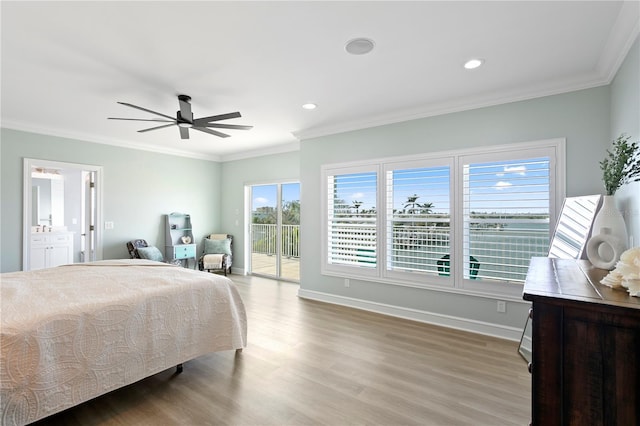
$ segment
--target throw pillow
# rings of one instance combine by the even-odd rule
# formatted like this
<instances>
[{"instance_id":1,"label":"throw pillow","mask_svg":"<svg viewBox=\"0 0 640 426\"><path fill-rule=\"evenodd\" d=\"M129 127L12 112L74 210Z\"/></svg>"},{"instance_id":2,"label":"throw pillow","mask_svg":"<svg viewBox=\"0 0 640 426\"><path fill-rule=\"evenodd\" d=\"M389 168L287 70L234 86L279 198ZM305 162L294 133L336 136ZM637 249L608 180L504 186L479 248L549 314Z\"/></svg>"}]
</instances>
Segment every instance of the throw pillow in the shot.
<instances>
[{"instance_id":1,"label":"throw pillow","mask_svg":"<svg viewBox=\"0 0 640 426\"><path fill-rule=\"evenodd\" d=\"M138 254L142 259L146 259L155 261L162 262L164 259L163 255L157 247L153 246L143 247L137 249Z\"/></svg>"},{"instance_id":2,"label":"throw pillow","mask_svg":"<svg viewBox=\"0 0 640 426\"><path fill-rule=\"evenodd\" d=\"M226 254L231 255L231 239L214 240L206 238L204 241L205 246L204 250L205 254Z\"/></svg>"}]
</instances>

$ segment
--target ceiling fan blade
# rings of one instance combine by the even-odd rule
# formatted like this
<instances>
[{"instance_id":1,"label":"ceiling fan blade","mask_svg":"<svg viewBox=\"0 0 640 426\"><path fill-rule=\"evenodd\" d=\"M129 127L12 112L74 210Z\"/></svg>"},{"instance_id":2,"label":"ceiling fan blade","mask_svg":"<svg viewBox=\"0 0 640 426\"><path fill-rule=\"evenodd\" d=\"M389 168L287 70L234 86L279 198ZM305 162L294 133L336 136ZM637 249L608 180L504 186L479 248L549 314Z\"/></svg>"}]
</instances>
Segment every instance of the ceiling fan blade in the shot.
<instances>
[{"instance_id":1,"label":"ceiling fan blade","mask_svg":"<svg viewBox=\"0 0 640 426\"><path fill-rule=\"evenodd\" d=\"M169 124L155 127L141 130L137 131L141 133L143 132L147 132L150 131L164 128L168 127L173 126L175 125L175 121L174 123Z\"/></svg>"},{"instance_id":2,"label":"ceiling fan blade","mask_svg":"<svg viewBox=\"0 0 640 426\"><path fill-rule=\"evenodd\" d=\"M196 126L192 127L193 130L197 130L202 132L210 134L223 138L229 137L230 135L219 132L202 127L194 127Z\"/></svg>"},{"instance_id":3,"label":"ceiling fan blade","mask_svg":"<svg viewBox=\"0 0 640 426\"><path fill-rule=\"evenodd\" d=\"M203 125L200 127L215 128L233 129L238 130L249 130L253 128L253 126L243 125L226 124L220 123L207 123Z\"/></svg>"},{"instance_id":4,"label":"ceiling fan blade","mask_svg":"<svg viewBox=\"0 0 640 426\"><path fill-rule=\"evenodd\" d=\"M118 103L129 107L147 112L164 117L173 120L175 120L175 118L161 113L144 108L128 103L122 102L116 102Z\"/></svg>"},{"instance_id":5,"label":"ceiling fan blade","mask_svg":"<svg viewBox=\"0 0 640 426\"><path fill-rule=\"evenodd\" d=\"M193 124L196 125L202 125L205 123L216 121L224 120L241 117L241 116L240 112L234 112L230 113L205 117L200 118L193 120Z\"/></svg>"},{"instance_id":6,"label":"ceiling fan blade","mask_svg":"<svg viewBox=\"0 0 640 426\"><path fill-rule=\"evenodd\" d=\"M193 114L191 109L191 105L189 102L191 98L185 95L179 95L180 114L181 118L189 122L193 122Z\"/></svg>"},{"instance_id":7,"label":"ceiling fan blade","mask_svg":"<svg viewBox=\"0 0 640 426\"><path fill-rule=\"evenodd\" d=\"M138 121L142 121L161 122L170 122L175 123L176 121L177 120L173 120L153 119L144 119L124 118L120 118L108 117L108 119L115 120L119 120Z\"/></svg>"},{"instance_id":8,"label":"ceiling fan blade","mask_svg":"<svg viewBox=\"0 0 640 426\"><path fill-rule=\"evenodd\" d=\"M185 127L179 127L181 139L189 139L189 129Z\"/></svg>"}]
</instances>

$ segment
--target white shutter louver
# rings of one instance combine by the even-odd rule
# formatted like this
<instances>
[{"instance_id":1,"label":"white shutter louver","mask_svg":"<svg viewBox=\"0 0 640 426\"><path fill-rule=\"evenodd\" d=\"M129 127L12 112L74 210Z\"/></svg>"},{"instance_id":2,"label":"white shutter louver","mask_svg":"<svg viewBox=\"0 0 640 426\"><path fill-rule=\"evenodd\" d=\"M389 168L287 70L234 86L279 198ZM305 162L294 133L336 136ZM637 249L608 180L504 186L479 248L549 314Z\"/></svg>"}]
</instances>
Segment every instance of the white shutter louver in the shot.
<instances>
[{"instance_id":1,"label":"white shutter louver","mask_svg":"<svg viewBox=\"0 0 640 426\"><path fill-rule=\"evenodd\" d=\"M424 272L449 276L448 263L445 258L450 252L450 167L446 166L388 170L386 174L387 228L387 271Z\"/></svg>"},{"instance_id":2,"label":"white shutter louver","mask_svg":"<svg viewBox=\"0 0 640 426\"><path fill-rule=\"evenodd\" d=\"M524 282L531 256L547 256L549 243L550 170L548 158L532 158L524 160L463 164L464 191L463 226L464 272L465 278L514 282Z\"/></svg>"},{"instance_id":3,"label":"white shutter louver","mask_svg":"<svg viewBox=\"0 0 640 426\"><path fill-rule=\"evenodd\" d=\"M376 234L377 230L376 208L377 172L366 172L328 176L328 217L328 263L368 268L375 268L377 264Z\"/></svg>"}]
</instances>

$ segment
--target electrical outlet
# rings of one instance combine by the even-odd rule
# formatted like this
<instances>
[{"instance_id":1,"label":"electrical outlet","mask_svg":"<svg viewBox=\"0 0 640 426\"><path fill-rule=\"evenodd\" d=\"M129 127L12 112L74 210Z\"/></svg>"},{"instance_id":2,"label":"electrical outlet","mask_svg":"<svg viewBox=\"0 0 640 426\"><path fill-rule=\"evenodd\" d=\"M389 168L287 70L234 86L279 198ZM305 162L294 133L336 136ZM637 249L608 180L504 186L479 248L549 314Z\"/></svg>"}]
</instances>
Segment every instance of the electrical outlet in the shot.
<instances>
[{"instance_id":1,"label":"electrical outlet","mask_svg":"<svg viewBox=\"0 0 640 426\"><path fill-rule=\"evenodd\" d=\"M114 222L108 221L110 222L105 222L104 225L104 229L114 229Z\"/></svg>"},{"instance_id":2,"label":"electrical outlet","mask_svg":"<svg viewBox=\"0 0 640 426\"><path fill-rule=\"evenodd\" d=\"M350 281L347 277L344 281L344 285L346 288L350 287Z\"/></svg>"},{"instance_id":3,"label":"electrical outlet","mask_svg":"<svg viewBox=\"0 0 640 426\"><path fill-rule=\"evenodd\" d=\"M499 301L501 300L497 301L497 312L501 313L505 313L506 311L506 302L504 301Z\"/></svg>"}]
</instances>

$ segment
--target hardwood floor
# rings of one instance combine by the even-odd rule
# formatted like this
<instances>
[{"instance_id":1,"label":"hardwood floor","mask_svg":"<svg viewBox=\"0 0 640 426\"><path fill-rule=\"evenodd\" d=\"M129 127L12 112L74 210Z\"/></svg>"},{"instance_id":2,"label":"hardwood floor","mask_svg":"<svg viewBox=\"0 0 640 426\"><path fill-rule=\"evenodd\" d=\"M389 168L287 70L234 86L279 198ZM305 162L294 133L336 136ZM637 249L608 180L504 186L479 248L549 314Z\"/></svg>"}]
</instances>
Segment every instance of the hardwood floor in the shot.
<instances>
[{"instance_id":1,"label":"hardwood floor","mask_svg":"<svg viewBox=\"0 0 640 426\"><path fill-rule=\"evenodd\" d=\"M206 355L185 363L182 375L171 369L43 420L37 425L304 425L315 424L338 425L370 424L388 425L524 425L530 422L530 378L525 362L517 355L517 343L297 298L297 284L233 275L247 308L249 329L248 346L241 353L225 352Z\"/></svg>"}]
</instances>

